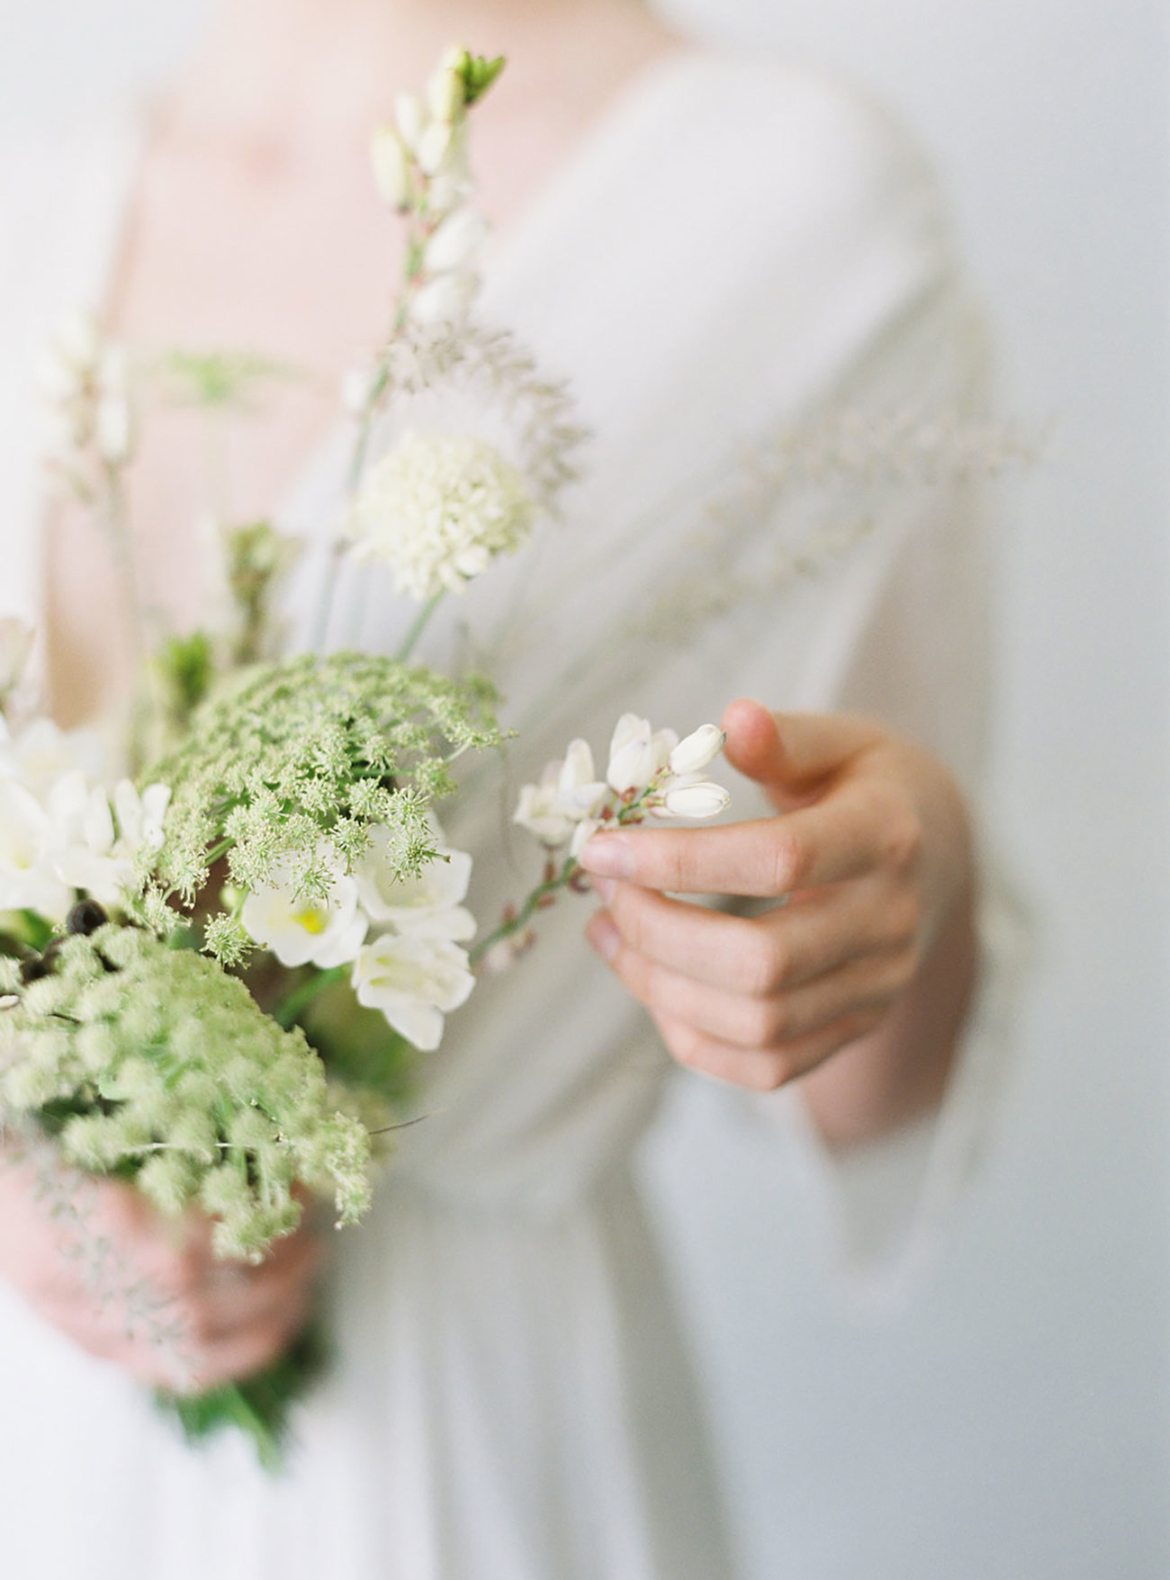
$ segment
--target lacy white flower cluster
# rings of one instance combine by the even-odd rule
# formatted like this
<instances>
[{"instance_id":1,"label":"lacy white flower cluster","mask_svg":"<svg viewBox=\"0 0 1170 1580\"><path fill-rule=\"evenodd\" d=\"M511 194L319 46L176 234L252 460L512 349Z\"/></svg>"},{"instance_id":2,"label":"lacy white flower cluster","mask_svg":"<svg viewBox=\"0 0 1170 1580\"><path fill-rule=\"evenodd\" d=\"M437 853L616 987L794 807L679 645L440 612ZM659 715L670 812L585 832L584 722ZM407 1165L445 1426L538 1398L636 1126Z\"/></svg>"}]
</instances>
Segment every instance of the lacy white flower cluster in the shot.
<instances>
[{"instance_id":1,"label":"lacy white flower cluster","mask_svg":"<svg viewBox=\"0 0 1170 1580\"><path fill-rule=\"evenodd\" d=\"M475 985L466 950L459 946L472 938L477 924L462 904L470 880L471 856L445 846L438 824L432 824L437 855L413 878L401 878L391 831L375 824L366 854L350 874L330 850L322 854L335 873L325 895L318 898L299 893L287 870L276 864L269 884L251 892L244 903L241 920L246 933L290 969L310 964L328 970L352 964L352 986L361 1005L381 1011L390 1026L421 1051L433 1051L441 1040L445 1015L465 1002Z\"/></svg>"},{"instance_id":2,"label":"lacy white flower cluster","mask_svg":"<svg viewBox=\"0 0 1170 1580\"><path fill-rule=\"evenodd\" d=\"M0 912L30 909L51 922L62 922L82 892L109 908L122 904L141 855L155 853L163 843L162 825L171 794L165 785L153 784L140 793L129 780L119 781L110 792L101 781L102 751L96 738L85 732L64 732L46 718L35 719L13 735L0 717Z\"/></svg>"},{"instance_id":3,"label":"lacy white flower cluster","mask_svg":"<svg viewBox=\"0 0 1170 1580\"><path fill-rule=\"evenodd\" d=\"M54 946L31 981L14 961L0 960L0 1114L34 1117L45 1108L63 1110L67 1117L58 1125L63 1153L73 1164L98 1173L131 1171L136 1187L161 1211L177 1215L193 1202L215 1217L214 1246L217 1254L259 1260L274 1240L293 1231L303 1215L296 1185L335 1198L340 1223L354 1223L369 1204L370 1141L361 1124L338 1111L321 1063L299 1030L285 1031L259 1008L243 983L191 950L175 950L139 929L105 925L89 936L71 935Z\"/></svg>"},{"instance_id":4,"label":"lacy white flower cluster","mask_svg":"<svg viewBox=\"0 0 1170 1580\"><path fill-rule=\"evenodd\" d=\"M124 348L104 338L92 314L74 312L60 322L41 360L40 383L48 428L46 451L49 462L63 468L75 486L86 484L83 470L93 460L109 468L120 468L128 462L133 451L135 426L131 399L128 360Z\"/></svg>"},{"instance_id":5,"label":"lacy white flower cluster","mask_svg":"<svg viewBox=\"0 0 1170 1580\"><path fill-rule=\"evenodd\" d=\"M397 100L396 124L378 129L370 149L374 175L382 197L401 213L418 215L420 223L411 240L412 256L408 261L410 288L404 306L408 318L419 324L459 323L465 318L480 287L476 261L488 228L482 216L463 207L475 189L468 157L466 110L493 83L504 62L477 60L460 48L450 50L429 82L424 96L403 93Z\"/></svg>"},{"instance_id":6,"label":"lacy white flower cluster","mask_svg":"<svg viewBox=\"0 0 1170 1580\"><path fill-rule=\"evenodd\" d=\"M408 433L372 470L350 512L348 531L355 559L384 561L393 571L396 591L423 602L445 591L460 592L498 556L515 552L530 538L535 509L522 475L490 443L472 436Z\"/></svg>"},{"instance_id":7,"label":"lacy white flower cluster","mask_svg":"<svg viewBox=\"0 0 1170 1580\"><path fill-rule=\"evenodd\" d=\"M725 735L716 725L704 724L681 741L674 730L653 731L648 720L629 712L620 718L613 734L605 780L598 780L589 743L579 738L570 744L564 760L548 764L539 784L524 785L514 819L551 851L569 845L569 856L575 858L586 842L604 828L639 822L647 814L660 819L717 817L731 802L727 791L702 773L722 751Z\"/></svg>"}]
</instances>

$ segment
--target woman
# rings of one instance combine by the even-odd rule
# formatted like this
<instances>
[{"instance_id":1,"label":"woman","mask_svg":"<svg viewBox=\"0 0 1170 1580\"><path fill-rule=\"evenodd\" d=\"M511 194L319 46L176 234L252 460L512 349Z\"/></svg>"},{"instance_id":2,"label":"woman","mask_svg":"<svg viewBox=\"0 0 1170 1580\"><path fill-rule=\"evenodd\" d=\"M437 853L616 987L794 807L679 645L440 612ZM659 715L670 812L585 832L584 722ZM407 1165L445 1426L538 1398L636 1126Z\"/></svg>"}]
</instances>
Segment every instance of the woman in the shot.
<instances>
[{"instance_id":1,"label":"woman","mask_svg":"<svg viewBox=\"0 0 1170 1580\"><path fill-rule=\"evenodd\" d=\"M784 816L699 835L606 836L587 851L605 904L590 934L621 982L588 965L572 906L552 912L540 949L508 977L487 983L427 1068L422 1113L372 1221L338 1247L333 1279L341 1360L302 1424L303 1450L287 1483L268 1485L231 1445L195 1458L150 1422L135 1385L167 1374L166 1352L126 1335L120 1313L97 1307L25 1177L1 1179L2 1328L4 1552L15 1573L260 1577L709 1580L731 1573L700 1421L628 1165L663 1088L666 1046L678 1060L754 1091L796 1080L823 1135L840 1145L889 1129L939 1101L973 983L973 868L961 784L977 776L982 682L981 544L966 499L906 489L843 568L775 603L769 529L729 529L717 545L683 531L690 511L742 440L835 403L964 407L978 392L979 352L929 180L910 149L868 108L812 75L718 58L693 49L629 0L232 0L216 7L203 51L145 119L9 168L3 309L13 367L5 376L6 612L44 609L54 711L71 720L99 718L125 694L127 658L108 619L108 569L85 524L58 510L35 529L21 365L63 304L100 300L110 331L142 347L247 345L334 379L384 324L393 246L363 171L366 134L454 37L512 58L506 82L478 113L475 159L497 235L483 307L572 377L597 440L568 525L485 583L468 612L472 641L489 644L521 738L514 769L527 778L575 732L603 741L622 707L689 728L745 691L806 711L778 722L744 702L728 713L729 754ZM205 1383L254 1370L302 1320L319 1250L300 1235L258 1271L213 1266L196 1227L182 1245L112 1186L94 1192L92 1212L119 1255L177 1301ZM338 449L313 386L279 389L232 478L236 516L270 513L314 542L289 614L303 624L339 484ZM182 625L197 609L201 463L178 416L149 437L135 503L149 595ZM478 855L476 913L490 917L518 885L489 795L465 799L448 833ZM330 639L393 649L401 614L369 579L349 580ZM791 898L755 919L685 911L658 888ZM427 633L434 660L468 638L457 609ZM37 1455L52 1453L54 1497L71 1521L46 1520Z\"/></svg>"}]
</instances>

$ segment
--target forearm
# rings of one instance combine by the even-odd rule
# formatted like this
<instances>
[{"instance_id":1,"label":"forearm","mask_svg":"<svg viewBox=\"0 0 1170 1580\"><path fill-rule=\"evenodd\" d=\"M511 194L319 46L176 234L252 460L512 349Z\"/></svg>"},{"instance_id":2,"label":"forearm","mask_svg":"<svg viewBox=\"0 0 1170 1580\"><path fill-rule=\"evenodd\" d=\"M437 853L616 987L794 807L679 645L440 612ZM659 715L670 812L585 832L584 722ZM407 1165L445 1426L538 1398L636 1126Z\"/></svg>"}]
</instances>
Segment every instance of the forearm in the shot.
<instances>
[{"instance_id":1,"label":"forearm","mask_svg":"<svg viewBox=\"0 0 1170 1580\"><path fill-rule=\"evenodd\" d=\"M844 1048L800 1080L799 1090L815 1123L830 1147L845 1147L878 1137L937 1107L943 1096L976 985L979 964L973 886L969 886L955 905L910 985L877 1030Z\"/></svg>"}]
</instances>

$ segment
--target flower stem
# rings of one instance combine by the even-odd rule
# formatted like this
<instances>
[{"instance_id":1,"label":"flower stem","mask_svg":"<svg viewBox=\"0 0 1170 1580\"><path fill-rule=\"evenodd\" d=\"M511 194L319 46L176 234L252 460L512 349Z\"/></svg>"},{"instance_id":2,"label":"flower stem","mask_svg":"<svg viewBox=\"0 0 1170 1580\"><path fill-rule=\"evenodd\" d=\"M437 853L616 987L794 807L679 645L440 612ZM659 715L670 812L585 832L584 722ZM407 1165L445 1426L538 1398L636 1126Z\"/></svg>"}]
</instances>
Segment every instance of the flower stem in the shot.
<instances>
[{"instance_id":1,"label":"flower stem","mask_svg":"<svg viewBox=\"0 0 1170 1580\"><path fill-rule=\"evenodd\" d=\"M525 928L536 912L550 898L570 884L579 869L576 857L569 857L555 874L533 889L514 915L508 917L489 935L468 952L472 967L476 968L494 947Z\"/></svg>"},{"instance_id":2,"label":"flower stem","mask_svg":"<svg viewBox=\"0 0 1170 1580\"><path fill-rule=\"evenodd\" d=\"M441 591L432 596L421 608L396 655L398 661L404 664L409 661L414 649L426 628L443 595Z\"/></svg>"},{"instance_id":3,"label":"flower stem","mask_svg":"<svg viewBox=\"0 0 1170 1580\"><path fill-rule=\"evenodd\" d=\"M288 994L273 1012L273 1017L282 1028L289 1029L309 1005L328 988L344 979L351 967L343 965L326 970L320 970Z\"/></svg>"}]
</instances>

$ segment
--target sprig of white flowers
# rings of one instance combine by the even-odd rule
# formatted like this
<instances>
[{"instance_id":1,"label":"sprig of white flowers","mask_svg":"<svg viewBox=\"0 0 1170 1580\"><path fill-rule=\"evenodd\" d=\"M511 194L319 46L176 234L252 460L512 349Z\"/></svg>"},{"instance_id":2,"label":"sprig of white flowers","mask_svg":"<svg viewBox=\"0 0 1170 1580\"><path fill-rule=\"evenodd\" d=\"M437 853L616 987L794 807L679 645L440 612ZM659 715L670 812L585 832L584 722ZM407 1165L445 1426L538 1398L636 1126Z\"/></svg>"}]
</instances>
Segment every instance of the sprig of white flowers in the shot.
<instances>
[{"instance_id":1,"label":"sprig of white flowers","mask_svg":"<svg viewBox=\"0 0 1170 1580\"><path fill-rule=\"evenodd\" d=\"M171 794L164 784L151 784L140 792L128 778L108 788L101 775L102 753L96 738L83 731L64 733L51 720L39 717L12 735L0 718L0 912L29 910L54 923L62 922L79 897L86 894L108 908L123 905L134 882L139 861L156 853L163 843L162 826Z\"/></svg>"},{"instance_id":2,"label":"sprig of white flowers","mask_svg":"<svg viewBox=\"0 0 1170 1580\"><path fill-rule=\"evenodd\" d=\"M558 892L569 887L584 892L589 886L576 860L587 842L611 829L638 825L647 818L705 820L721 814L730 804L729 792L702 772L721 754L726 734L713 724L704 724L681 740L673 729L654 731L648 720L630 712L620 718L612 736L605 779L597 778L591 746L580 737L570 743L564 758L547 764L539 782L523 785L513 821L534 836L546 850L544 877L521 904L508 906L499 927L471 951L471 963L490 973L505 969L535 940L529 924L536 913L553 903Z\"/></svg>"}]
</instances>

